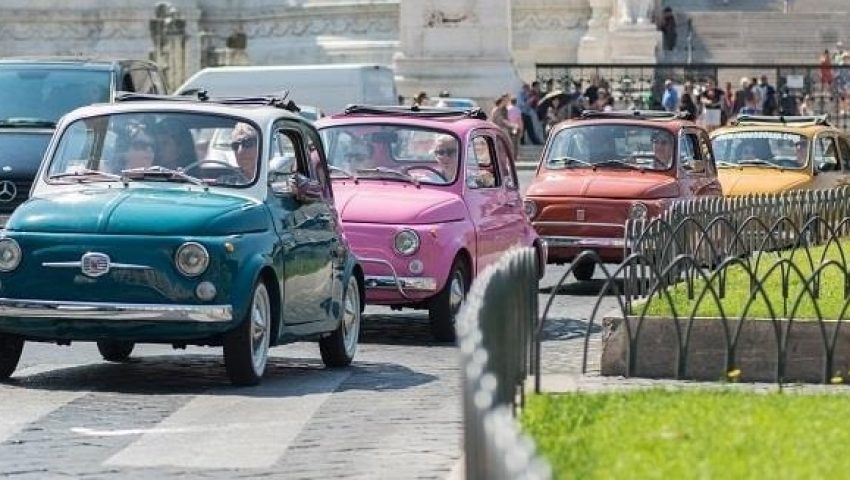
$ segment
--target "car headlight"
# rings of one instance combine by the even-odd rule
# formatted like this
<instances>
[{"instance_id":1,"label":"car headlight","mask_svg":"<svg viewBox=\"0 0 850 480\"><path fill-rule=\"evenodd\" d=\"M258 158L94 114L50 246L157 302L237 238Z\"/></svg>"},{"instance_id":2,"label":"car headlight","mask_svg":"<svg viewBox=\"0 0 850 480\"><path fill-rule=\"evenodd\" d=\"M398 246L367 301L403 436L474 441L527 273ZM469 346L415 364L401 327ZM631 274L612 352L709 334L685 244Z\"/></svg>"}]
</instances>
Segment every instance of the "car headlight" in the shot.
<instances>
[{"instance_id":1,"label":"car headlight","mask_svg":"<svg viewBox=\"0 0 850 480\"><path fill-rule=\"evenodd\" d=\"M180 273L188 277L194 277L202 274L207 268L209 264L209 254L203 245L195 242L186 242L179 247L175 256L175 265Z\"/></svg>"},{"instance_id":2,"label":"car headlight","mask_svg":"<svg viewBox=\"0 0 850 480\"><path fill-rule=\"evenodd\" d=\"M14 239L8 238L2 238L0 241L0 271L5 272L11 271L17 268L21 261L22 257L22 252L18 244Z\"/></svg>"},{"instance_id":3,"label":"car headlight","mask_svg":"<svg viewBox=\"0 0 850 480\"><path fill-rule=\"evenodd\" d=\"M537 215L538 209L537 204L532 200L525 199L523 203L524 207L525 215L526 213L527 218L532 219Z\"/></svg>"},{"instance_id":4,"label":"car headlight","mask_svg":"<svg viewBox=\"0 0 850 480\"><path fill-rule=\"evenodd\" d=\"M644 203L640 202L636 202L632 204L629 210L629 219L634 220L642 220L646 219L648 212L648 208Z\"/></svg>"},{"instance_id":5,"label":"car headlight","mask_svg":"<svg viewBox=\"0 0 850 480\"><path fill-rule=\"evenodd\" d=\"M412 255L418 251L420 244L420 239L418 234L415 231L408 229L397 232L394 238L394 250L401 255L407 256Z\"/></svg>"}]
</instances>

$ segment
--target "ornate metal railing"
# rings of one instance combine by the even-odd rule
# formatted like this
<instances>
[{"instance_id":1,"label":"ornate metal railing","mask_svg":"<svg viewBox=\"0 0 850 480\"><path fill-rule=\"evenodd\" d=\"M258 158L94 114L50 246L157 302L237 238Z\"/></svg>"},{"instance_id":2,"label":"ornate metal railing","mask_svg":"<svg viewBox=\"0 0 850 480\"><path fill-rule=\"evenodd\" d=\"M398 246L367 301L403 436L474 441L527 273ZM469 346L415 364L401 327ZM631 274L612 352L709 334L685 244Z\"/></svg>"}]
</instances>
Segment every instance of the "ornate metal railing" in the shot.
<instances>
[{"instance_id":1,"label":"ornate metal railing","mask_svg":"<svg viewBox=\"0 0 850 480\"><path fill-rule=\"evenodd\" d=\"M550 310L557 293L572 274L573 265L594 261L601 276L600 289L585 331L581 373L587 373L591 333L604 326L601 373L605 373L605 352L615 334L621 340L622 368L618 373L627 376L664 376L672 378L720 378L751 373L757 381L772 381L781 385L788 381L843 383L850 374L850 331L846 325L850 310L850 189L841 189L734 198L698 200L675 204L668 212L645 225L631 225L631 247L625 260L617 266L605 265L594 251L583 252L560 278L546 304L536 335L535 361L536 389L540 391L540 337L544 328L550 320ZM668 357L656 355L649 366L643 353L668 349Z\"/></svg>"},{"instance_id":2,"label":"ornate metal railing","mask_svg":"<svg viewBox=\"0 0 850 480\"><path fill-rule=\"evenodd\" d=\"M536 456L533 443L519 432L514 421L514 410L523 403L525 379L529 377L534 341L533 337L538 321L537 283L537 257L533 248L511 250L496 264L487 268L475 281L460 313L457 327L463 376L464 434L466 479L547 479L551 476L548 464Z\"/></svg>"},{"instance_id":3,"label":"ornate metal railing","mask_svg":"<svg viewBox=\"0 0 850 480\"><path fill-rule=\"evenodd\" d=\"M583 91L594 82L610 92L615 102L614 109L641 109L660 108L665 80L670 79L680 86L689 81L696 86L703 86L709 79L722 89L730 81L734 92L739 90L741 77L753 78L767 75L771 85L776 88L778 106L784 110L786 115L798 114L813 115L828 114L831 123L845 130L850 130L850 110L847 97L842 93L850 84L850 66L836 65L824 70L819 64L776 65L771 64L654 63L650 64L536 64L536 80L540 82L546 94L548 90Z\"/></svg>"}]
</instances>

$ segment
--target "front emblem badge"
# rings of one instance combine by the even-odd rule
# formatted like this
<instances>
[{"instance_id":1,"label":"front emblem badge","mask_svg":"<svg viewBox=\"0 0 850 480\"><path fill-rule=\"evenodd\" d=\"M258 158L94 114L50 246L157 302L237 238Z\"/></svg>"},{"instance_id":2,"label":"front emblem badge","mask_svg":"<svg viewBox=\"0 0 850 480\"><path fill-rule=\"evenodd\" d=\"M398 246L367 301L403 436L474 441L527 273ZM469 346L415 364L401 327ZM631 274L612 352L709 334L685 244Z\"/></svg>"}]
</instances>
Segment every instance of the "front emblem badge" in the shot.
<instances>
[{"instance_id":1,"label":"front emblem badge","mask_svg":"<svg viewBox=\"0 0 850 480\"><path fill-rule=\"evenodd\" d=\"M0 182L0 203L7 203L12 201L17 195L17 188L14 182L6 180L6 181Z\"/></svg>"},{"instance_id":2,"label":"front emblem badge","mask_svg":"<svg viewBox=\"0 0 850 480\"><path fill-rule=\"evenodd\" d=\"M585 210L583 209L577 209L576 212L576 220L581 222L585 221Z\"/></svg>"},{"instance_id":3,"label":"front emblem badge","mask_svg":"<svg viewBox=\"0 0 850 480\"><path fill-rule=\"evenodd\" d=\"M81 269L83 274L89 277L96 278L108 273L110 266L110 258L105 254L97 252L88 252L81 257Z\"/></svg>"}]
</instances>

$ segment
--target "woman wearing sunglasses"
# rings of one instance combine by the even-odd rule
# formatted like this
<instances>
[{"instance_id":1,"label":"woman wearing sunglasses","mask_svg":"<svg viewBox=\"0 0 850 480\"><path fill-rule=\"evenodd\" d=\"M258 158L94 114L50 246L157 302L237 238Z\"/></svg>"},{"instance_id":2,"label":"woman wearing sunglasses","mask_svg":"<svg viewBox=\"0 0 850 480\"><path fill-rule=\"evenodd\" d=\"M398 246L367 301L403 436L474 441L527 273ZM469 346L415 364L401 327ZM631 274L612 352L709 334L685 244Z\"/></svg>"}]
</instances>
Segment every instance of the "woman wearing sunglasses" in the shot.
<instances>
[{"instance_id":1,"label":"woman wearing sunglasses","mask_svg":"<svg viewBox=\"0 0 850 480\"><path fill-rule=\"evenodd\" d=\"M126 134L120 138L117 147L119 162L119 166L118 171L146 168L151 166L154 161L154 143L153 138L147 131L146 125L142 124L133 124L128 126Z\"/></svg>"},{"instance_id":2,"label":"woman wearing sunglasses","mask_svg":"<svg viewBox=\"0 0 850 480\"><path fill-rule=\"evenodd\" d=\"M237 123L231 134L231 147L234 153L236 161L246 182L250 182L254 177L257 165L258 147L258 139L256 130L251 126L246 123Z\"/></svg>"}]
</instances>

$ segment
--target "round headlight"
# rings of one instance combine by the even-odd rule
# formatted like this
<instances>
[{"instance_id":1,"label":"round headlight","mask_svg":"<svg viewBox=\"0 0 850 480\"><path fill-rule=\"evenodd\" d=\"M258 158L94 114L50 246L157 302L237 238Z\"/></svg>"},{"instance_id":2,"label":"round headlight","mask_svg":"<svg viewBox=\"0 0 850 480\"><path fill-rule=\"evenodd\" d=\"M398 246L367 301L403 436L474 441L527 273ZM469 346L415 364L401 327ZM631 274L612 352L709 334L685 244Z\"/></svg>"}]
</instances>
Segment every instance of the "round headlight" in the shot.
<instances>
[{"instance_id":1,"label":"round headlight","mask_svg":"<svg viewBox=\"0 0 850 480\"><path fill-rule=\"evenodd\" d=\"M397 253L406 256L412 255L418 251L420 244L420 239L417 233L413 230L405 229L407 230L402 230L397 233L394 238L394 247Z\"/></svg>"},{"instance_id":2,"label":"round headlight","mask_svg":"<svg viewBox=\"0 0 850 480\"><path fill-rule=\"evenodd\" d=\"M536 203L532 200L524 200L523 204L525 213L527 218L532 219L537 215L538 208Z\"/></svg>"},{"instance_id":3,"label":"round headlight","mask_svg":"<svg viewBox=\"0 0 850 480\"><path fill-rule=\"evenodd\" d=\"M22 252L18 244L14 239L8 238L2 238L0 241L0 271L7 272L11 271L17 268L21 261L22 257Z\"/></svg>"},{"instance_id":4,"label":"round headlight","mask_svg":"<svg viewBox=\"0 0 850 480\"><path fill-rule=\"evenodd\" d=\"M648 208L645 204L640 202L636 202L630 207L629 214L629 218L632 220L644 220L647 216L648 212Z\"/></svg>"},{"instance_id":5,"label":"round headlight","mask_svg":"<svg viewBox=\"0 0 850 480\"><path fill-rule=\"evenodd\" d=\"M209 264L209 254L203 245L195 242L187 242L179 247L175 256L175 264L180 273L189 277L194 277L202 274L207 268Z\"/></svg>"}]
</instances>

